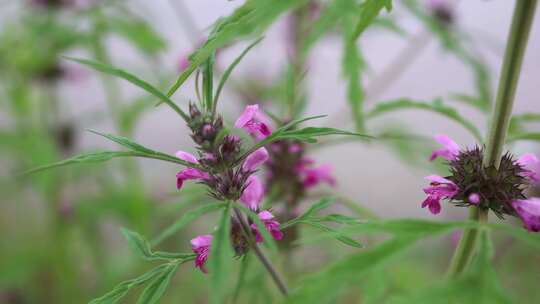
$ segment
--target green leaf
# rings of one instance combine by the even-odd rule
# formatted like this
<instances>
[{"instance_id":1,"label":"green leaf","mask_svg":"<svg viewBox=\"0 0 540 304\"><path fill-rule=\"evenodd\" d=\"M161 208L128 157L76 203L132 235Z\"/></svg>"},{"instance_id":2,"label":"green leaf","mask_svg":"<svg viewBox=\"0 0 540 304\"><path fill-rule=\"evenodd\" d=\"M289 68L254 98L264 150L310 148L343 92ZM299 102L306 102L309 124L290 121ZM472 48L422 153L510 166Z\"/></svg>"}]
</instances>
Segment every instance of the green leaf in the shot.
<instances>
[{"instance_id":1,"label":"green leaf","mask_svg":"<svg viewBox=\"0 0 540 304\"><path fill-rule=\"evenodd\" d=\"M396 220L368 220L364 222L353 225L349 225L340 230L342 233L353 234L376 233L389 233L398 236L422 236L420 237L431 236L446 233L456 229L474 228L479 225L473 221L463 221L445 222L424 220L412 219L398 219Z\"/></svg>"},{"instance_id":2,"label":"green leaf","mask_svg":"<svg viewBox=\"0 0 540 304\"><path fill-rule=\"evenodd\" d=\"M482 137L480 132L474 125L459 114L457 110L444 104L439 98L430 103L426 102L415 101L408 99L398 99L396 100L380 103L366 115L369 119L384 114L395 111L407 109L420 109L435 112L457 122L470 132L477 140L481 141Z\"/></svg>"},{"instance_id":3,"label":"green leaf","mask_svg":"<svg viewBox=\"0 0 540 304\"><path fill-rule=\"evenodd\" d=\"M321 198L319 201L312 205L305 212L299 216L281 225L281 228L284 229L297 223L303 220L311 217L321 210L326 208L335 202L335 199L331 197L324 197L326 198Z\"/></svg>"},{"instance_id":4,"label":"green leaf","mask_svg":"<svg viewBox=\"0 0 540 304\"><path fill-rule=\"evenodd\" d=\"M168 92L167 96L172 96L195 70L199 66L209 58L213 52L238 38L260 33L266 29L279 15L289 10L307 3L307 0L291 0L287 1L275 0L248 0L241 6L234 11L231 15L219 20L213 32L203 46L202 46L190 56L190 66L183 71Z\"/></svg>"},{"instance_id":5,"label":"green leaf","mask_svg":"<svg viewBox=\"0 0 540 304\"><path fill-rule=\"evenodd\" d=\"M519 133L510 135L507 141L510 142L522 140L533 141L540 141L540 132L522 132L524 133Z\"/></svg>"},{"instance_id":6,"label":"green leaf","mask_svg":"<svg viewBox=\"0 0 540 304\"><path fill-rule=\"evenodd\" d=\"M312 143L316 141L315 136L334 135L350 135L368 138L373 138L372 136L355 133L332 128L307 127L302 129L293 129L299 124L306 121L324 117L324 115L320 115L316 116L299 119L292 121L276 130L269 136L253 146L240 157L236 160L235 165L239 164L249 155L256 150L272 142L282 139L295 139Z\"/></svg>"},{"instance_id":7,"label":"green leaf","mask_svg":"<svg viewBox=\"0 0 540 304\"><path fill-rule=\"evenodd\" d=\"M185 120L187 121L189 117L167 96L162 93L156 88L148 83L129 73L123 70L98 62L90 60L84 59L65 57L66 59L77 62L84 65L88 66L98 71L121 78L141 88L159 99L164 102L176 112Z\"/></svg>"},{"instance_id":8,"label":"green leaf","mask_svg":"<svg viewBox=\"0 0 540 304\"><path fill-rule=\"evenodd\" d=\"M137 233L124 228L121 229L122 233L127 240L130 247L135 254L144 259L149 261L160 260L174 260L178 259L183 260L190 260L195 259L196 255L192 253L176 253L162 252L158 251L156 252L152 252L151 247L149 243L144 237Z\"/></svg>"},{"instance_id":9,"label":"green leaf","mask_svg":"<svg viewBox=\"0 0 540 304\"><path fill-rule=\"evenodd\" d=\"M92 300L88 304L111 304L115 303L119 300L126 295L129 290L134 287L139 286L155 278L167 270L170 264L162 264L140 276L137 278L125 281L115 286L113 290L107 293L101 297Z\"/></svg>"},{"instance_id":10,"label":"green leaf","mask_svg":"<svg viewBox=\"0 0 540 304\"><path fill-rule=\"evenodd\" d=\"M436 303L444 304L448 303L501 304L511 303L500 286L497 280L497 276L493 268L492 260L493 250L488 231L482 229L481 234L479 253L475 261L462 276L455 278L451 278L441 283L437 283L424 289L416 290L404 296L393 298L388 302L394 304Z\"/></svg>"},{"instance_id":11,"label":"green leaf","mask_svg":"<svg viewBox=\"0 0 540 304\"><path fill-rule=\"evenodd\" d=\"M230 272L230 266L233 259L233 254L229 236L230 232L230 225L231 221L230 216L231 205L227 203L227 207L224 209L216 230L213 235L213 239L208 258L210 281L210 297L212 303L223 303L227 292Z\"/></svg>"},{"instance_id":12,"label":"green leaf","mask_svg":"<svg viewBox=\"0 0 540 304\"><path fill-rule=\"evenodd\" d=\"M361 10L359 14L359 20L355 28L352 38L355 42L358 38L365 30L375 19L379 14L382 9L385 8L390 11L392 7L392 0L367 0L361 4Z\"/></svg>"},{"instance_id":13,"label":"green leaf","mask_svg":"<svg viewBox=\"0 0 540 304\"><path fill-rule=\"evenodd\" d=\"M158 236L153 239L151 243L155 246L173 235L188 224L205 214L222 208L225 206L222 202L218 202L198 207L198 208L189 211L184 214L176 221L170 226L161 232Z\"/></svg>"},{"instance_id":14,"label":"green leaf","mask_svg":"<svg viewBox=\"0 0 540 304\"><path fill-rule=\"evenodd\" d=\"M524 227L516 227L506 224L489 224L488 226L493 229L496 229L508 234L522 241L523 241L529 245L540 249L540 234L532 232L527 231Z\"/></svg>"},{"instance_id":15,"label":"green leaf","mask_svg":"<svg viewBox=\"0 0 540 304\"><path fill-rule=\"evenodd\" d=\"M249 45L244 50L229 66L225 71L222 76L218 85L215 96L213 102L215 106L218 102L220 94L224 86L230 75L234 69L241 61L246 54L261 41L265 37L260 37L262 38L259 38Z\"/></svg>"},{"instance_id":16,"label":"green leaf","mask_svg":"<svg viewBox=\"0 0 540 304\"><path fill-rule=\"evenodd\" d=\"M313 227L321 230L328 233L329 236L331 236L337 240L347 245L358 248L363 248L364 246L355 240L351 238L340 232L340 231L323 224L319 223L318 221L314 221L310 219L305 219L298 222L301 223L306 224Z\"/></svg>"},{"instance_id":17,"label":"green leaf","mask_svg":"<svg viewBox=\"0 0 540 304\"><path fill-rule=\"evenodd\" d=\"M344 41L344 46L342 66L343 72L348 81L347 96L351 111L356 127L356 131L361 132L365 129L364 106L364 93L361 81L361 73L365 66L364 61L361 56L355 40L349 40Z\"/></svg>"},{"instance_id":18,"label":"green leaf","mask_svg":"<svg viewBox=\"0 0 540 304\"><path fill-rule=\"evenodd\" d=\"M68 159L51 164L45 165L32 169L25 171L20 175L26 175L54 168L73 164L84 163L91 163L102 162L107 161L113 158L120 157L142 157L139 153L135 152L127 151L108 151L104 152L98 152L82 154Z\"/></svg>"},{"instance_id":19,"label":"green leaf","mask_svg":"<svg viewBox=\"0 0 540 304\"><path fill-rule=\"evenodd\" d=\"M142 154L147 155L147 157L150 157L167 160L184 165L184 166L196 168L201 168L198 164L185 161L178 158L174 156L152 150L141 145L125 137L109 134L101 133L97 131L89 129L89 131L97 135L99 135L119 144L129 149Z\"/></svg>"},{"instance_id":20,"label":"green leaf","mask_svg":"<svg viewBox=\"0 0 540 304\"><path fill-rule=\"evenodd\" d=\"M384 242L384 243L361 252L352 255L332 264L321 271L302 280L299 287L286 299L285 303L292 303L296 304L307 303L326 303L331 300L344 288L353 284L359 280L367 273L374 268L385 264L398 254L401 253L413 245L417 239L415 238L397 238Z\"/></svg>"},{"instance_id":21,"label":"green leaf","mask_svg":"<svg viewBox=\"0 0 540 304\"><path fill-rule=\"evenodd\" d=\"M174 276L179 265L178 263L172 263L167 265L163 272L158 276L144 289L137 302L137 304L153 304L158 303L161 298L165 292L173 276Z\"/></svg>"}]
</instances>

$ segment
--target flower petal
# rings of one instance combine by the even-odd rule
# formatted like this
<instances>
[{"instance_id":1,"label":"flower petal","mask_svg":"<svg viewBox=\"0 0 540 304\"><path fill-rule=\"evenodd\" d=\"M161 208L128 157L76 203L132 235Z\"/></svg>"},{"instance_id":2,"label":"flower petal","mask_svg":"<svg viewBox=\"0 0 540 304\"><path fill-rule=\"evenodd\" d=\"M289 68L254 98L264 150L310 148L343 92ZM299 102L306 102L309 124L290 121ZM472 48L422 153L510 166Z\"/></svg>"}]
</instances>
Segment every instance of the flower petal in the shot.
<instances>
[{"instance_id":1,"label":"flower petal","mask_svg":"<svg viewBox=\"0 0 540 304\"><path fill-rule=\"evenodd\" d=\"M197 159L193 154L183 151L182 152L181 150L176 152L176 157L180 159L185 161L194 163L198 164L199 163Z\"/></svg>"},{"instance_id":2,"label":"flower petal","mask_svg":"<svg viewBox=\"0 0 540 304\"><path fill-rule=\"evenodd\" d=\"M514 200L512 203L513 208L515 209L519 216L522 220L526 228L530 231L536 232L540 232L540 198L532 198L524 200Z\"/></svg>"},{"instance_id":3,"label":"flower petal","mask_svg":"<svg viewBox=\"0 0 540 304\"><path fill-rule=\"evenodd\" d=\"M258 177L254 175L251 175L246 182L248 185L244 190L241 195L240 199L246 206L252 210L257 210L262 200L264 193L264 187L262 183Z\"/></svg>"},{"instance_id":4,"label":"flower petal","mask_svg":"<svg viewBox=\"0 0 540 304\"><path fill-rule=\"evenodd\" d=\"M242 166L242 168L246 171L250 171L254 170L259 166L268 160L269 156L268 151L263 147L261 147L249 155L245 160Z\"/></svg>"},{"instance_id":5,"label":"flower petal","mask_svg":"<svg viewBox=\"0 0 540 304\"><path fill-rule=\"evenodd\" d=\"M257 103L253 105L247 105L243 112L236 121L234 126L237 128L243 128L248 122L252 120L259 111L259 107Z\"/></svg>"}]
</instances>

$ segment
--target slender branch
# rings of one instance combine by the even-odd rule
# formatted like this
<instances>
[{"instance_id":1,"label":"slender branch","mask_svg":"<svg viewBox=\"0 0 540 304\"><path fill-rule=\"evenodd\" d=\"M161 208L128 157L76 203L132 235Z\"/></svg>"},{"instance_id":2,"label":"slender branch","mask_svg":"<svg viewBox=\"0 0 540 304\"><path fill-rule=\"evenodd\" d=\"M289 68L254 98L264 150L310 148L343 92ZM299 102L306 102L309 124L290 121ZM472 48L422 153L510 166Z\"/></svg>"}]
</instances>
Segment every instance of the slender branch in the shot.
<instances>
[{"instance_id":1,"label":"slender branch","mask_svg":"<svg viewBox=\"0 0 540 304\"><path fill-rule=\"evenodd\" d=\"M250 227L246 220L238 208L234 208L234 213L242 228L244 234L249 243L251 248L254 252L257 257L270 274L273 280L283 295L288 296L288 290L284 282L278 273L274 268L271 263L264 254L253 239Z\"/></svg>"},{"instance_id":2,"label":"slender branch","mask_svg":"<svg viewBox=\"0 0 540 304\"><path fill-rule=\"evenodd\" d=\"M500 164L501 157L508 130L515 94L525 51L531 26L533 22L537 0L522 0L516 2L510 32L508 38L499 84L494 112L493 111L484 157L484 166L489 167L493 166L497 168ZM479 233L479 229L470 229L465 230L452 259L448 272L450 276L457 276L465 269L474 255L475 247ZM488 217L488 209L470 207L470 219L480 222L486 222Z\"/></svg>"}]
</instances>

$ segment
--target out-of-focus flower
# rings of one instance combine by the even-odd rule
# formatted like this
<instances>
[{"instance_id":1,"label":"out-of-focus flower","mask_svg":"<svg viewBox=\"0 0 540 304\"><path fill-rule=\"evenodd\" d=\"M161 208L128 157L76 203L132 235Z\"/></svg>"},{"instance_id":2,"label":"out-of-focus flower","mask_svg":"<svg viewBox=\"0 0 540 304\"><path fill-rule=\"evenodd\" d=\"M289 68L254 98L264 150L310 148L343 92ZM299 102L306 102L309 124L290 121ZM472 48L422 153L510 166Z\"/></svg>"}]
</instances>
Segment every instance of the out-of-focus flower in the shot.
<instances>
[{"instance_id":1,"label":"out-of-focus flower","mask_svg":"<svg viewBox=\"0 0 540 304\"><path fill-rule=\"evenodd\" d=\"M329 165L322 165L315 167L310 167L308 166L314 163L312 160L307 160L305 159L300 161L297 167L297 172L305 188L310 188L316 186L323 182L333 186L336 184L335 178L332 175L333 168Z\"/></svg>"},{"instance_id":2,"label":"out-of-focus flower","mask_svg":"<svg viewBox=\"0 0 540 304\"><path fill-rule=\"evenodd\" d=\"M208 272L205 266L205 264L208 258L209 252L213 237L212 235L201 235L192 239L191 242L193 252L197 254L195 261L195 267L199 268L202 272L206 273Z\"/></svg>"},{"instance_id":3,"label":"out-of-focus flower","mask_svg":"<svg viewBox=\"0 0 540 304\"><path fill-rule=\"evenodd\" d=\"M511 203L513 207L523 222L525 227L530 231L536 232L540 232L540 198L528 198L530 199L519 200L515 200Z\"/></svg>"},{"instance_id":4,"label":"out-of-focus flower","mask_svg":"<svg viewBox=\"0 0 540 304\"><path fill-rule=\"evenodd\" d=\"M267 231L271 234L274 239L279 240L283 239L283 234L280 229L280 225L278 221L274 219L274 215L269 211L265 210L258 213L259 217L264 224ZM257 242L263 242L263 238L261 234L258 230L257 226L254 222L251 226L252 229L255 234Z\"/></svg>"},{"instance_id":5,"label":"out-of-focus flower","mask_svg":"<svg viewBox=\"0 0 540 304\"><path fill-rule=\"evenodd\" d=\"M252 210L257 210L262 200L264 193L264 187L262 183L258 177L252 174L246 181L247 185L243 192L240 199L246 206Z\"/></svg>"},{"instance_id":6,"label":"out-of-focus flower","mask_svg":"<svg viewBox=\"0 0 540 304\"><path fill-rule=\"evenodd\" d=\"M259 110L259 106L256 104L252 105L248 105L243 112L235 122L235 127L244 129L252 136L257 140L261 140L265 138L270 135L272 131L269 125L270 125L269 121L265 115Z\"/></svg>"},{"instance_id":7,"label":"out-of-focus flower","mask_svg":"<svg viewBox=\"0 0 540 304\"><path fill-rule=\"evenodd\" d=\"M437 175L430 175L425 178L430 181L430 187L424 188L424 192L429 196L422 202L422 208L428 207L432 214L437 214L441 212L441 208L440 199L451 199L458 191L458 187L451 181L447 179Z\"/></svg>"},{"instance_id":8,"label":"out-of-focus flower","mask_svg":"<svg viewBox=\"0 0 540 304\"><path fill-rule=\"evenodd\" d=\"M177 68L179 72L182 72L190 66L189 56L190 54L186 52L179 57L178 62Z\"/></svg>"},{"instance_id":9,"label":"out-of-focus flower","mask_svg":"<svg viewBox=\"0 0 540 304\"><path fill-rule=\"evenodd\" d=\"M440 156L447 160L453 160L459 155L460 149L456 142L454 141L448 136L444 134L439 134L434 137L436 141L444 147L442 149L434 150L431 155L429 159L431 162L435 159Z\"/></svg>"},{"instance_id":10,"label":"out-of-focus flower","mask_svg":"<svg viewBox=\"0 0 540 304\"><path fill-rule=\"evenodd\" d=\"M455 12L453 8L450 0L428 0L426 4L427 8L431 11L435 18L443 24L448 25L452 24L455 18Z\"/></svg>"}]
</instances>

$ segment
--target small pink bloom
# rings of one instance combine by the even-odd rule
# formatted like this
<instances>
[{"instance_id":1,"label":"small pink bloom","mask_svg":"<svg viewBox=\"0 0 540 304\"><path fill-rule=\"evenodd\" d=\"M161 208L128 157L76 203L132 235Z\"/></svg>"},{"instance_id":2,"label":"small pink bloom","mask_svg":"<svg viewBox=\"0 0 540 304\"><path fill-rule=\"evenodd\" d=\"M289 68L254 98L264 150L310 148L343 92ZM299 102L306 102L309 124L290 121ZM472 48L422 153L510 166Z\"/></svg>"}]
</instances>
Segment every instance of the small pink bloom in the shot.
<instances>
[{"instance_id":1,"label":"small pink bloom","mask_svg":"<svg viewBox=\"0 0 540 304\"><path fill-rule=\"evenodd\" d=\"M272 213L266 210L258 213L259 217L264 224L267 231L271 234L274 239L279 240L283 239L283 234L280 229L280 225L278 221L274 220L274 217ZM251 227L256 237L256 242L263 242L263 238L257 228L257 226L254 222Z\"/></svg>"},{"instance_id":2,"label":"small pink bloom","mask_svg":"<svg viewBox=\"0 0 540 304\"><path fill-rule=\"evenodd\" d=\"M272 131L269 126L269 121L263 113L259 111L259 107L256 103L255 105L248 105L240 116L235 123L235 128L241 128L245 130L252 136L257 140L261 140L265 138L270 135Z\"/></svg>"},{"instance_id":3,"label":"small pink bloom","mask_svg":"<svg viewBox=\"0 0 540 304\"><path fill-rule=\"evenodd\" d=\"M332 167L329 165L321 165L313 168L304 167L299 167L301 168L298 172L302 180L303 185L307 188L313 187L323 182L335 187L336 182L334 177L332 175Z\"/></svg>"},{"instance_id":4,"label":"small pink bloom","mask_svg":"<svg viewBox=\"0 0 540 304\"><path fill-rule=\"evenodd\" d=\"M436 141L444 147L442 149L434 150L431 155L429 159L431 162L435 159L440 156L449 161L454 160L459 154L459 146L448 136L443 134L439 134L434 137Z\"/></svg>"},{"instance_id":5,"label":"small pink bloom","mask_svg":"<svg viewBox=\"0 0 540 304\"><path fill-rule=\"evenodd\" d=\"M262 200L264 193L264 187L262 183L258 177L252 174L247 180L247 186L242 193L240 199L246 206L252 210L257 210Z\"/></svg>"},{"instance_id":6,"label":"small pink bloom","mask_svg":"<svg viewBox=\"0 0 540 304\"><path fill-rule=\"evenodd\" d=\"M421 206L423 208L428 207L432 214L438 214L441 210L440 199L451 198L458 192L458 187L451 181L447 179L437 175L431 175L424 178L428 179L431 182L429 187L423 189L428 196L423 202Z\"/></svg>"},{"instance_id":7,"label":"small pink bloom","mask_svg":"<svg viewBox=\"0 0 540 304\"><path fill-rule=\"evenodd\" d=\"M243 170L247 171L251 171L254 170L262 164L268 160L269 156L268 151L263 147L260 148L256 150L248 156L246 158L242 166Z\"/></svg>"},{"instance_id":8,"label":"small pink bloom","mask_svg":"<svg viewBox=\"0 0 540 304\"><path fill-rule=\"evenodd\" d=\"M531 198L524 200L514 200L512 203L513 208L514 208L522 220L526 228L530 231L536 232L540 232L540 198Z\"/></svg>"},{"instance_id":9,"label":"small pink bloom","mask_svg":"<svg viewBox=\"0 0 540 304\"><path fill-rule=\"evenodd\" d=\"M468 196L468 198L469 202L473 204L477 204L479 203L481 198L479 194L477 193L473 193Z\"/></svg>"},{"instance_id":10,"label":"small pink bloom","mask_svg":"<svg viewBox=\"0 0 540 304\"><path fill-rule=\"evenodd\" d=\"M209 174L199 169L193 168L185 168L176 174L177 180L177 189L181 189L185 180L193 180L208 179L210 178Z\"/></svg>"},{"instance_id":11,"label":"small pink bloom","mask_svg":"<svg viewBox=\"0 0 540 304\"><path fill-rule=\"evenodd\" d=\"M525 153L515 162L520 165L524 170L525 171L520 174L525 177L529 178L531 181L535 182L539 181L539 179L537 173L538 168L537 166L539 162L538 158L533 154L531 153Z\"/></svg>"},{"instance_id":12,"label":"small pink bloom","mask_svg":"<svg viewBox=\"0 0 540 304\"><path fill-rule=\"evenodd\" d=\"M193 252L197 254L195 261L195 267L199 268L202 272L206 273L208 272L205 266L208 256L213 237L212 235L201 235L192 239L191 242Z\"/></svg>"}]
</instances>

